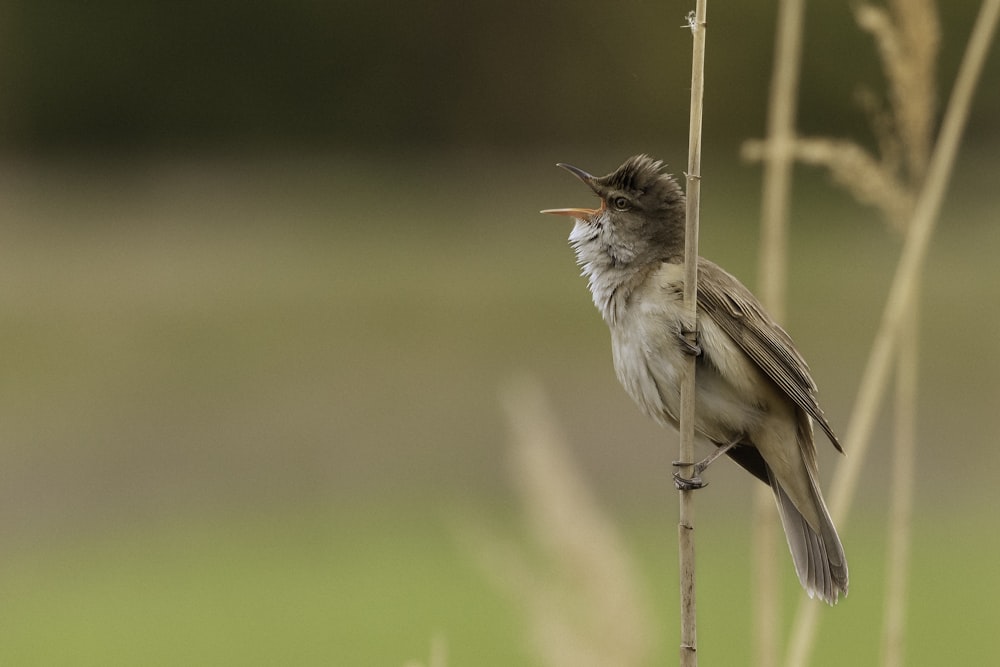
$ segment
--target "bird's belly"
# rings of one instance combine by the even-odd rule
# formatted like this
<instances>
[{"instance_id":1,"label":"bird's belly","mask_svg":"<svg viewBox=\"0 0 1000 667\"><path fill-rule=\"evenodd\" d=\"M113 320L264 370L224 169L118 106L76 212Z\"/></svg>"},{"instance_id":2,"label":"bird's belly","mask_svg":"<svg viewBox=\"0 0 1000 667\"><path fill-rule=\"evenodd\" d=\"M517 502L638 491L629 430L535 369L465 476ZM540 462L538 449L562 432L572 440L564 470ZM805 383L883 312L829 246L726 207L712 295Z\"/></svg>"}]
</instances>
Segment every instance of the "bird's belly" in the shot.
<instances>
[{"instance_id":1,"label":"bird's belly","mask_svg":"<svg viewBox=\"0 0 1000 667\"><path fill-rule=\"evenodd\" d=\"M641 336L630 335L630 331L622 331L612 337L612 347L615 370L619 381L633 400L637 403L644 413L661 423L677 426L680 401L680 382L683 358L678 347L675 357L666 357L653 354Z\"/></svg>"},{"instance_id":2,"label":"bird's belly","mask_svg":"<svg viewBox=\"0 0 1000 667\"><path fill-rule=\"evenodd\" d=\"M701 343L706 355L698 359L696 377L695 430L714 442L725 443L744 436L755 429L762 419L764 407L753 390L759 373L748 358L720 331L716 331L707 317L700 322ZM680 322L657 317L612 330L613 355L617 376L627 392L646 414L661 423L677 427L680 410L680 386L688 356L679 341ZM722 371L705 358L725 359L726 363Z\"/></svg>"},{"instance_id":3,"label":"bird's belly","mask_svg":"<svg viewBox=\"0 0 1000 667\"><path fill-rule=\"evenodd\" d=\"M710 365L699 362L696 377L696 413L695 426L696 430L715 442L720 444L747 437L759 425L764 413L762 406L728 382Z\"/></svg>"}]
</instances>

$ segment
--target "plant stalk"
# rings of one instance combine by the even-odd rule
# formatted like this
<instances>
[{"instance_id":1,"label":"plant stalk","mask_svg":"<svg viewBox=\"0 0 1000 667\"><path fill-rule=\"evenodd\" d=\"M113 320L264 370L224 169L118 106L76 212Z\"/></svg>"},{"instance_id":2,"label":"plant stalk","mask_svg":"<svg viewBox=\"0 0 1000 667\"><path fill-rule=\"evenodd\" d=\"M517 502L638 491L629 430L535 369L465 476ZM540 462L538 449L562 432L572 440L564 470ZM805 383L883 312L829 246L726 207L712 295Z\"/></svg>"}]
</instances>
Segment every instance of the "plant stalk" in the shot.
<instances>
[{"instance_id":1,"label":"plant stalk","mask_svg":"<svg viewBox=\"0 0 1000 667\"><path fill-rule=\"evenodd\" d=\"M786 304L788 214L794 153L796 103L800 67L804 0L781 0L779 4L775 52L767 120L767 143L769 147L764 164L761 221L761 242L758 271L761 302L778 322L784 321ZM756 667L775 667L778 663L778 637L781 611L777 556L779 545L777 513L770 488L761 486L755 490L753 513L753 556L754 654Z\"/></svg>"},{"instance_id":2,"label":"plant stalk","mask_svg":"<svg viewBox=\"0 0 1000 667\"><path fill-rule=\"evenodd\" d=\"M700 213L701 161L701 137L702 129L707 0L697 0L694 17L688 19L693 35L693 47L688 166L686 177L686 207L684 305L689 317L692 343L696 342L697 322L697 272ZM697 623L693 491L680 488L678 534L681 624L679 662L682 667L697 667ZM694 462L695 416L695 357L689 355L681 385L679 462ZM689 465L678 470L683 477L690 477L694 474L693 466Z\"/></svg>"},{"instance_id":3,"label":"plant stalk","mask_svg":"<svg viewBox=\"0 0 1000 667\"><path fill-rule=\"evenodd\" d=\"M918 349L918 308L915 300L906 313L906 321L901 331L897 356L893 455L886 578L885 606L881 666L886 667L903 667L907 590L909 572L915 466L916 423L917 419L917 382L919 358Z\"/></svg>"},{"instance_id":4,"label":"plant stalk","mask_svg":"<svg viewBox=\"0 0 1000 667\"><path fill-rule=\"evenodd\" d=\"M902 252L856 399L844 444L848 456L836 471L832 487L830 509L834 523L844 525L870 442L870 438L886 387L900 332L912 300L953 167L975 89L1000 16L1000 0L984 0L975 24L944 116L940 133L930 161L926 180L915 205ZM808 664L816 633L819 605L805 599L799 606L785 664L795 667Z\"/></svg>"}]
</instances>

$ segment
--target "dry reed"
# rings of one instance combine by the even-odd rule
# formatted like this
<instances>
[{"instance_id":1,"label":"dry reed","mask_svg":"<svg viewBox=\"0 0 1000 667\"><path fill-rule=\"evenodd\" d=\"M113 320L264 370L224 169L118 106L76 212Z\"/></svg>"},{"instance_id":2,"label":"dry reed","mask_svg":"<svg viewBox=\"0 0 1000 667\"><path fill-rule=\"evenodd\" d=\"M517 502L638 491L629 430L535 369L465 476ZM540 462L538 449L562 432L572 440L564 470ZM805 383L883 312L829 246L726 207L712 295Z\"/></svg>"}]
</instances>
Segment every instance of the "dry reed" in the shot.
<instances>
[{"instance_id":1,"label":"dry reed","mask_svg":"<svg viewBox=\"0 0 1000 667\"><path fill-rule=\"evenodd\" d=\"M767 142L770 148L764 167L762 190L761 239L758 270L760 298L763 304L779 323L784 320L787 267L787 241L788 213L794 156L795 114L800 65L804 0L782 0L779 4L773 69L767 119ZM752 537L753 541L752 584L753 588L754 662L759 667L773 667L777 665L781 609L777 553L781 547L776 509L771 490L760 485L754 492Z\"/></svg>"},{"instance_id":2,"label":"dry reed","mask_svg":"<svg viewBox=\"0 0 1000 667\"><path fill-rule=\"evenodd\" d=\"M686 189L686 216L683 301L691 323L691 343L696 344L697 318L697 275L701 177L701 142L703 107L704 71L707 23L707 0L697 0L694 15L688 17L688 25L693 35L693 49L688 161ZM679 652L679 664L683 667L695 667L697 663L697 619L693 490L678 485L679 495L678 545L679 553L680 615L681 637ZM681 381L679 427L679 462L694 462L696 369L695 356L688 356ZM695 472L691 464L677 470L680 475L690 478Z\"/></svg>"},{"instance_id":3,"label":"dry reed","mask_svg":"<svg viewBox=\"0 0 1000 667\"><path fill-rule=\"evenodd\" d=\"M529 634L541 663L547 667L598 667L611 664L632 667L648 664L652 643L650 613L628 552L577 468L540 384L528 376L509 381L500 394L510 427L512 471L536 557L510 541L467 528L465 532L485 572L495 584L525 610Z\"/></svg>"},{"instance_id":4,"label":"dry reed","mask_svg":"<svg viewBox=\"0 0 1000 667\"><path fill-rule=\"evenodd\" d=\"M917 344L919 270L950 168L979 67L995 28L995 10L985 3L960 72L933 163L930 151L936 107L934 70L940 39L937 17L931 0L890 0L888 9L865 4L854 10L859 26L874 36L886 77L889 111L880 108L871 93L862 96L873 121L879 148L878 157L849 140L775 137L772 127L766 142L747 142L743 153L750 159L766 159L769 165L786 158L790 150L800 162L825 166L836 181L858 200L878 208L890 227L906 235L905 249L852 417L845 445L852 458L837 471L831 505L834 520L842 521L850 501L889 370L893 342L896 346L896 391L885 619L883 633L882 664L894 667L902 664L916 444ZM787 665L806 665L818 618L817 607L803 603L796 618Z\"/></svg>"},{"instance_id":5,"label":"dry reed","mask_svg":"<svg viewBox=\"0 0 1000 667\"><path fill-rule=\"evenodd\" d=\"M831 514L836 522L843 523L850 506L894 358L898 361L900 345L907 328L912 328L919 277L968 114L971 99L1000 15L1000 0L985 0L968 44L934 150L927 162L926 176L911 208L912 216L897 219L898 226L906 230L903 249L855 403L844 444L849 456L836 472L831 493ZM818 611L815 605L801 604L796 616L786 664L797 667L807 664L816 633ZM890 35L885 23L883 10L876 10L863 21L880 41L880 54L900 54L901 34L916 31L914 27L901 27ZM897 386L900 394L913 393L915 373L904 368L916 361L912 358L901 363ZM898 663L903 659L893 646L902 646L897 636L892 646L885 640L882 659L888 663ZM900 488L894 493L904 497L903 512L893 511L895 517L907 516L913 489ZM899 138L925 121L899 119ZM886 67L889 76L914 75L895 63ZM896 417L901 422L907 420L912 430L912 404ZM906 168L911 179L919 173L914 158L910 156ZM894 11L906 13L903 0L894 3ZM749 145L746 152L761 154L761 145ZM879 167L883 176L893 164L885 160ZM912 449L912 441L899 449L903 457ZM898 599L890 603L889 610L905 607ZM912 469L912 459L899 465L905 472ZM887 627L898 627L899 618L887 620ZM914 343L901 346L904 351L916 349ZM908 90L904 85L892 86L893 91ZM890 594L900 596L897 586ZM834 149L830 155L844 154ZM898 561L890 567L902 566ZM897 435L897 444L904 439ZM867 9L861 8L862 18ZM902 118L897 110L894 117Z\"/></svg>"}]
</instances>

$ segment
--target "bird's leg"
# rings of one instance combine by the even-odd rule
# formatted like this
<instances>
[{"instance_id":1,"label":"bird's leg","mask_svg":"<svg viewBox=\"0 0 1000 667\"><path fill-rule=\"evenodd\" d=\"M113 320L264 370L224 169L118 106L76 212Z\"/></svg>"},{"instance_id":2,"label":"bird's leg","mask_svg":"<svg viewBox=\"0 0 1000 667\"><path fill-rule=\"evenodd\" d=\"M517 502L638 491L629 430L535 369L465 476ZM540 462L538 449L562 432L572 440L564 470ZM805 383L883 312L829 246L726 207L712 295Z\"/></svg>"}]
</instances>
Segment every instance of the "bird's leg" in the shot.
<instances>
[{"instance_id":1,"label":"bird's leg","mask_svg":"<svg viewBox=\"0 0 1000 667\"><path fill-rule=\"evenodd\" d=\"M682 351L693 356L697 357L702 355L703 350L699 343L700 339L699 332L694 329L685 329L683 327L676 332L681 345Z\"/></svg>"},{"instance_id":2,"label":"bird's leg","mask_svg":"<svg viewBox=\"0 0 1000 667\"><path fill-rule=\"evenodd\" d=\"M682 477L679 471L673 474L674 481L676 489L689 491L698 489L708 485L701 479L700 475L717 459L739 443L742 438L736 437L727 444L718 446L716 450L702 460L694 464L683 462L675 461L671 464L677 467L693 466L693 476L689 478Z\"/></svg>"}]
</instances>

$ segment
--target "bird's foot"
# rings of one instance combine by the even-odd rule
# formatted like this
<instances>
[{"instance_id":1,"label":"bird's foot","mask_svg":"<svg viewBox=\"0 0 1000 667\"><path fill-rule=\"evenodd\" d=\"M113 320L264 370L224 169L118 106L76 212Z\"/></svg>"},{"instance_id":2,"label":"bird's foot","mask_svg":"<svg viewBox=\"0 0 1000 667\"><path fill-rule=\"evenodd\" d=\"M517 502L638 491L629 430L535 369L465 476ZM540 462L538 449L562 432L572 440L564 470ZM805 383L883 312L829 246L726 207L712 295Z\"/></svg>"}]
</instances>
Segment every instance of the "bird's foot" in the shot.
<instances>
[{"instance_id":1,"label":"bird's foot","mask_svg":"<svg viewBox=\"0 0 1000 667\"><path fill-rule=\"evenodd\" d=\"M703 488L708 485L708 482L703 481L698 473L690 478L685 477L680 474L680 472L674 472L673 477L675 488L681 491L692 491Z\"/></svg>"},{"instance_id":2,"label":"bird's foot","mask_svg":"<svg viewBox=\"0 0 1000 667\"><path fill-rule=\"evenodd\" d=\"M697 357L703 355L703 350L700 344L700 336L698 330L687 330L681 329L676 333L681 344L682 351L690 355Z\"/></svg>"},{"instance_id":3,"label":"bird's foot","mask_svg":"<svg viewBox=\"0 0 1000 667\"><path fill-rule=\"evenodd\" d=\"M740 442L742 438L734 438L732 441L724 445L717 446L716 450L702 460L695 463L677 461L673 461L672 466L680 468L691 467L693 475L689 478L683 477L679 471L673 474L675 486L678 490L684 490L689 491L702 488L708 484L701 479L701 475L713 462Z\"/></svg>"},{"instance_id":4,"label":"bird's foot","mask_svg":"<svg viewBox=\"0 0 1000 667\"><path fill-rule=\"evenodd\" d=\"M680 468L691 466L693 475L690 477L685 477L678 471L673 474L674 483L677 490L692 491L708 486L708 482L703 481L700 476L706 467L703 462L693 463L677 461L673 461L672 466Z\"/></svg>"}]
</instances>

